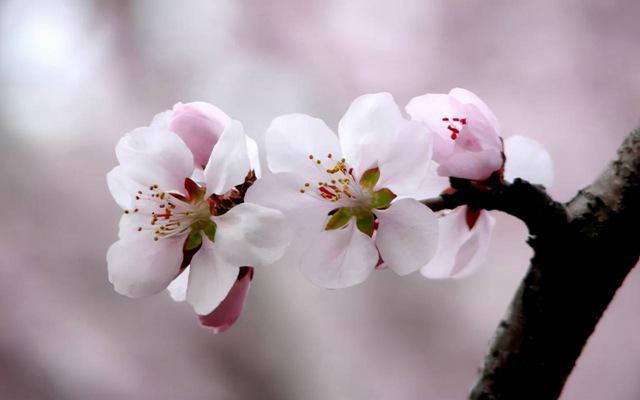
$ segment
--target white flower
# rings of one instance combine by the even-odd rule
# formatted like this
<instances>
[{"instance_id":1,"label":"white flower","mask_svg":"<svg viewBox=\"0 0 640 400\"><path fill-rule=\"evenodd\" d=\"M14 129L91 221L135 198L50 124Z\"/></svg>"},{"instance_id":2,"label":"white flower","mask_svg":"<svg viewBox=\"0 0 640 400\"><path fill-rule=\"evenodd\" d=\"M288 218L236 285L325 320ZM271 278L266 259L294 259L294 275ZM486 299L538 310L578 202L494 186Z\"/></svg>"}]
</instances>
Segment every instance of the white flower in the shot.
<instances>
[{"instance_id":1,"label":"white flower","mask_svg":"<svg viewBox=\"0 0 640 400\"><path fill-rule=\"evenodd\" d=\"M389 93L362 95L354 101L339 124L339 139L321 120L302 114L292 114L276 118L268 129L265 139L268 166L273 173L257 181L247 192L247 201L282 210L295 230L294 239L282 263L301 267L306 276L314 283L330 288L348 287L364 281L382 258L389 268L401 275L414 272L430 260L437 246L438 221L431 210L414 199L400 198L416 192L429 170L431 155L431 138L425 126L405 119Z\"/></svg>"},{"instance_id":2,"label":"white flower","mask_svg":"<svg viewBox=\"0 0 640 400\"><path fill-rule=\"evenodd\" d=\"M190 262L190 271L186 298L198 314L205 315L214 310L226 296L238 278L240 267L270 264L280 258L289 240L283 216L279 211L248 203L242 203L243 186L246 178L252 179L252 167L248 147L253 147L239 122L231 120L225 122L224 130L216 141L205 167L194 161L194 155L180 136L169 130L171 111L158 115L150 126L137 129L125 135L116 146L116 154L120 164L107 174L109 188L115 200L125 210L120 222L119 239L108 250L107 257L110 280L119 293L133 297L149 295L162 291Z\"/></svg>"}]
</instances>

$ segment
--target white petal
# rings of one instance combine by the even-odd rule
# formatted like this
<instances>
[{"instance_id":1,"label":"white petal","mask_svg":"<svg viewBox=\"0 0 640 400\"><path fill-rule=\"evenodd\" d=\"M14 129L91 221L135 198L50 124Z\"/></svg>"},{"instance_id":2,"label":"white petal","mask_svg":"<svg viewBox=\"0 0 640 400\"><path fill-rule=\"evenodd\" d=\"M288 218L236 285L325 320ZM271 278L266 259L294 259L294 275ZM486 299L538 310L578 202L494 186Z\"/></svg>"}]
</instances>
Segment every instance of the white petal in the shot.
<instances>
[{"instance_id":1,"label":"white petal","mask_svg":"<svg viewBox=\"0 0 640 400\"><path fill-rule=\"evenodd\" d=\"M405 108L407 112L413 120L422 122L427 125L429 131L434 132L437 136L434 143L434 155L438 158L446 156L452 153L456 143L450 139L451 132L447 128L447 123L443 123L443 118L459 117L465 115L465 110L463 105L447 94L426 94L411 99Z\"/></svg>"},{"instance_id":2,"label":"white petal","mask_svg":"<svg viewBox=\"0 0 640 400\"><path fill-rule=\"evenodd\" d=\"M552 186L554 179L553 162L550 154L540 143L532 139L525 137L516 135L508 138L504 141L504 148L506 160L504 170L504 176L506 180L512 181L516 178L521 178L535 184L539 184L548 187Z\"/></svg>"},{"instance_id":3,"label":"white petal","mask_svg":"<svg viewBox=\"0 0 640 400\"><path fill-rule=\"evenodd\" d=\"M332 132L322 120L303 114L291 114L278 117L273 120L265 135L265 141L268 165L270 170L275 173L282 172L292 172L310 179L318 175L319 171L315 163L318 159L326 161L327 154L331 154L334 160L339 160L342 156L337 136ZM310 160L308 155L313 155L314 159Z\"/></svg>"},{"instance_id":4,"label":"white petal","mask_svg":"<svg viewBox=\"0 0 640 400\"><path fill-rule=\"evenodd\" d=\"M174 133L157 128L143 127L128 133L116 144L116 154L121 165L131 179L144 186L156 184L164 191L182 191L184 187L184 179L191 175L194 167L192 154L182 140Z\"/></svg>"},{"instance_id":5,"label":"white petal","mask_svg":"<svg viewBox=\"0 0 640 400\"><path fill-rule=\"evenodd\" d=\"M107 175L107 182L110 193L118 205L125 210L132 208L137 191L143 187L131 179L122 166L115 166Z\"/></svg>"},{"instance_id":6,"label":"white petal","mask_svg":"<svg viewBox=\"0 0 640 400\"><path fill-rule=\"evenodd\" d=\"M157 241L153 241L153 235L143 232L138 235L129 235L115 242L108 250L107 256L109 279L118 293L131 297L139 297L154 294L163 290L178 274L182 260L182 249L185 237L177 237L162 239Z\"/></svg>"},{"instance_id":7,"label":"white petal","mask_svg":"<svg viewBox=\"0 0 640 400\"><path fill-rule=\"evenodd\" d=\"M388 144L385 159L379 161L380 177L377 187L390 189L397 195L401 196L416 192L428 173L431 165L432 147L432 135L427 129L425 125L414 121L403 121L401 130Z\"/></svg>"},{"instance_id":8,"label":"white petal","mask_svg":"<svg viewBox=\"0 0 640 400\"><path fill-rule=\"evenodd\" d=\"M495 220L486 210L482 210L471 230L468 225L466 215L468 208L462 205L439 219L440 233L438 250L434 258L425 266L421 270L421 274L428 278L434 279L457 278L468 276L481 266L486 257Z\"/></svg>"},{"instance_id":9,"label":"white petal","mask_svg":"<svg viewBox=\"0 0 640 400\"><path fill-rule=\"evenodd\" d=\"M259 154L259 148L255 140L247 136L246 136L248 155L251 169L253 169L255 173L257 178L261 178L261 166Z\"/></svg>"},{"instance_id":10,"label":"white petal","mask_svg":"<svg viewBox=\"0 0 640 400\"><path fill-rule=\"evenodd\" d=\"M167 289L172 299L177 302L181 302L186 300L186 295L188 286L188 282L190 271L190 267L187 267L172 282L168 285Z\"/></svg>"},{"instance_id":11,"label":"white petal","mask_svg":"<svg viewBox=\"0 0 640 400\"><path fill-rule=\"evenodd\" d=\"M196 313L202 315L210 314L222 301L227 295L237 278L239 273L239 267L231 264L224 260L219 254L217 247L210 240L204 239L202 246L194 256L191 263L187 293L187 300L193 307Z\"/></svg>"},{"instance_id":12,"label":"white petal","mask_svg":"<svg viewBox=\"0 0 640 400\"><path fill-rule=\"evenodd\" d=\"M234 207L229 211L221 216L213 218L217 225L215 237L216 248L220 255L228 262L237 266L259 266L272 264L282 256L291 238L291 233L283 215L280 211L247 202Z\"/></svg>"},{"instance_id":13,"label":"white petal","mask_svg":"<svg viewBox=\"0 0 640 400\"><path fill-rule=\"evenodd\" d=\"M376 211L379 223L375 239L381 257L387 266L400 275L405 275L415 271L426 264L435 254L438 244L438 221L433 211L416 200L410 199L402 199L392 203L388 209Z\"/></svg>"},{"instance_id":14,"label":"white petal","mask_svg":"<svg viewBox=\"0 0 640 400\"><path fill-rule=\"evenodd\" d=\"M442 176L457 177L467 179L478 180L482 181L490 177L492 173L500 169L502 165L502 155L500 150L493 148L475 152L467 151L456 153L440 164L437 171Z\"/></svg>"},{"instance_id":15,"label":"white petal","mask_svg":"<svg viewBox=\"0 0 640 400\"><path fill-rule=\"evenodd\" d=\"M499 123L497 118L490 108L486 105L487 104L476 95L468 90L460 88L455 88L450 91L450 95L461 103L464 104L470 104L476 107L482 114L492 127L498 134L501 132Z\"/></svg>"},{"instance_id":16,"label":"white petal","mask_svg":"<svg viewBox=\"0 0 640 400\"><path fill-rule=\"evenodd\" d=\"M247 142L245 133L241 123L233 119L225 128L220 138L214 147L205 169L206 185L206 196L225 193L235 186L243 183L251 167L247 146Z\"/></svg>"},{"instance_id":17,"label":"white petal","mask_svg":"<svg viewBox=\"0 0 640 400\"><path fill-rule=\"evenodd\" d=\"M304 274L313 283L326 288L343 288L355 285L364 281L375 268L378 260L378 253L370 237L358 230L352 221L345 228L341 229L321 232L314 237L303 258L301 267Z\"/></svg>"},{"instance_id":18,"label":"white petal","mask_svg":"<svg viewBox=\"0 0 640 400\"><path fill-rule=\"evenodd\" d=\"M173 110L166 110L168 111L161 112L155 115L152 120L149 126L152 128L156 128L162 130L170 131L171 120L173 115Z\"/></svg>"},{"instance_id":19,"label":"white petal","mask_svg":"<svg viewBox=\"0 0 640 400\"><path fill-rule=\"evenodd\" d=\"M437 175L437 164L431 160L426 174L415 192L402 196L398 196L399 198L408 197L420 200L427 199L439 196L442 192L450 186L449 178Z\"/></svg>"},{"instance_id":20,"label":"white petal","mask_svg":"<svg viewBox=\"0 0 640 400\"><path fill-rule=\"evenodd\" d=\"M326 216L329 212L335 208L335 204L320 199L308 193L301 193L300 189L304 187L305 179L298 175L291 173L273 173L266 175L254 183L248 190L245 196L245 201L263 206L280 210L288 215L313 218L313 214L319 214Z\"/></svg>"},{"instance_id":21,"label":"white petal","mask_svg":"<svg viewBox=\"0 0 640 400\"><path fill-rule=\"evenodd\" d=\"M350 165L360 174L371 168L375 168L378 161L386 158L389 146L406 122L401 113L391 94L387 93L366 94L354 100L339 123L339 136L344 155Z\"/></svg>"}]
</instances>

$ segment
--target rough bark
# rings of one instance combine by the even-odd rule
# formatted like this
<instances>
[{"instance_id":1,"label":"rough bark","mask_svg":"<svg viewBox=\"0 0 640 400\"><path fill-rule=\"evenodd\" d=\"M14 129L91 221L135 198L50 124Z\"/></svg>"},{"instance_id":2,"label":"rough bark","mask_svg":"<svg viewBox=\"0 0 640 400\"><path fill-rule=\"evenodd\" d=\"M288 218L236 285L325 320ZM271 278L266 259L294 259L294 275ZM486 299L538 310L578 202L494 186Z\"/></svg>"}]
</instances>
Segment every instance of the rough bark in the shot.
<instances>
[{"instance_id":1,"label":"rough bark","mask_svg":"<svg viewBox=\"0 0 640 400\"><path fill-rule=\"evenodd\" d=\"M424 202L437 209L466 204L479 208L500 210L516 216L525 222L529 230L529 244L535 252L530 267L513 298L506 315L497 328L478 380L469 397L473 400L513 399L557 400L585 344L617 290L640 256L640 243L636 231L640 223L640 129L628 135L618 151L618 156L593 184L578 192L575 198L566 204L559 203L550 198L543 189L521 180L506 185L497 178L482 185L464 180L452 179L453 193Z\"/></svg>"}]
</instances>

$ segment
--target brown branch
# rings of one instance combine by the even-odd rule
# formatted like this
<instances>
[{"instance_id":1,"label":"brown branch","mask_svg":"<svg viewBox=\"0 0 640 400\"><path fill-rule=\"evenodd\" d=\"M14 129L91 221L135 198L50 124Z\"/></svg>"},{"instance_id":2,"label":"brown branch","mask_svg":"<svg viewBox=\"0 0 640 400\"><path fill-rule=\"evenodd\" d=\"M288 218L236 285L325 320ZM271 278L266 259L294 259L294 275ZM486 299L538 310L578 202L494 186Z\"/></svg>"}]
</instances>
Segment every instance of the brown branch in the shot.
<instances>
[{"instance_id":1,"label":"brown branch","mask_svg":"<svg viewBox=\"0 0 640 400\"><path fill-rule=\"evenodd\" d=\"M637 235L631 235L640 225L640 130L636 130L627 137L618 151L618 156L592 185L580 191L575 198L565 205L555 202L540 188L523 181L517 181L510 185L497 182L488 182L489 190L467 181L452 180L454 193L430 200L426 204L444 208L464 204L479 208L502 210L521 219L528 225L530 233L529 243L535 252L529 270L514 296L506 315L497 328L478 380L469 396L471 400L520 399L550 400L557 399L584 346L617 290L640 256L640 245Z\"/></svg>"}]
</instances>

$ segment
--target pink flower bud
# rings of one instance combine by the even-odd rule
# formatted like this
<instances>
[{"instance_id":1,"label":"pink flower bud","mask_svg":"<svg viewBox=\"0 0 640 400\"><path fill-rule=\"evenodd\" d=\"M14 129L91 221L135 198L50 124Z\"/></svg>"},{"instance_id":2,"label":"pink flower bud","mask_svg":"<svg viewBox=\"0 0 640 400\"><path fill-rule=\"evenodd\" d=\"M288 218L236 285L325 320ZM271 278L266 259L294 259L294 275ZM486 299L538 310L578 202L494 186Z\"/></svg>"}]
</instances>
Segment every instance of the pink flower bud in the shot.
<instances>
[{"instance_id":1,"label":"pink flower bud","mask_svg":"<svg viewBox=\"0 0 640 400\"><path fill-rule=\"evenodd\" d=\"M249 290L250 282L253 276L253 268L249 267L242 267L238 278L226 297L214 311L207 315L198 316L202 325L213 329L214 333L220 333L226 331L236 322L243 310L246 298Z\"/></svg>"},{"instance_id":2,"label":"pink flower bud","mask_svg":"<svg viewBox=\"0 0 640 400\"><path fill-rule=\"evenodd\" d=\"M230 119L225 113L216 107L210 104L202 102L193 102L191 103L177 103L173 108L173 113L170 124L170 130L177 134L182 139L193 154L195 163L200 166L204 167L208 161L212 150Z\"/></svg>"}]
</instances>

